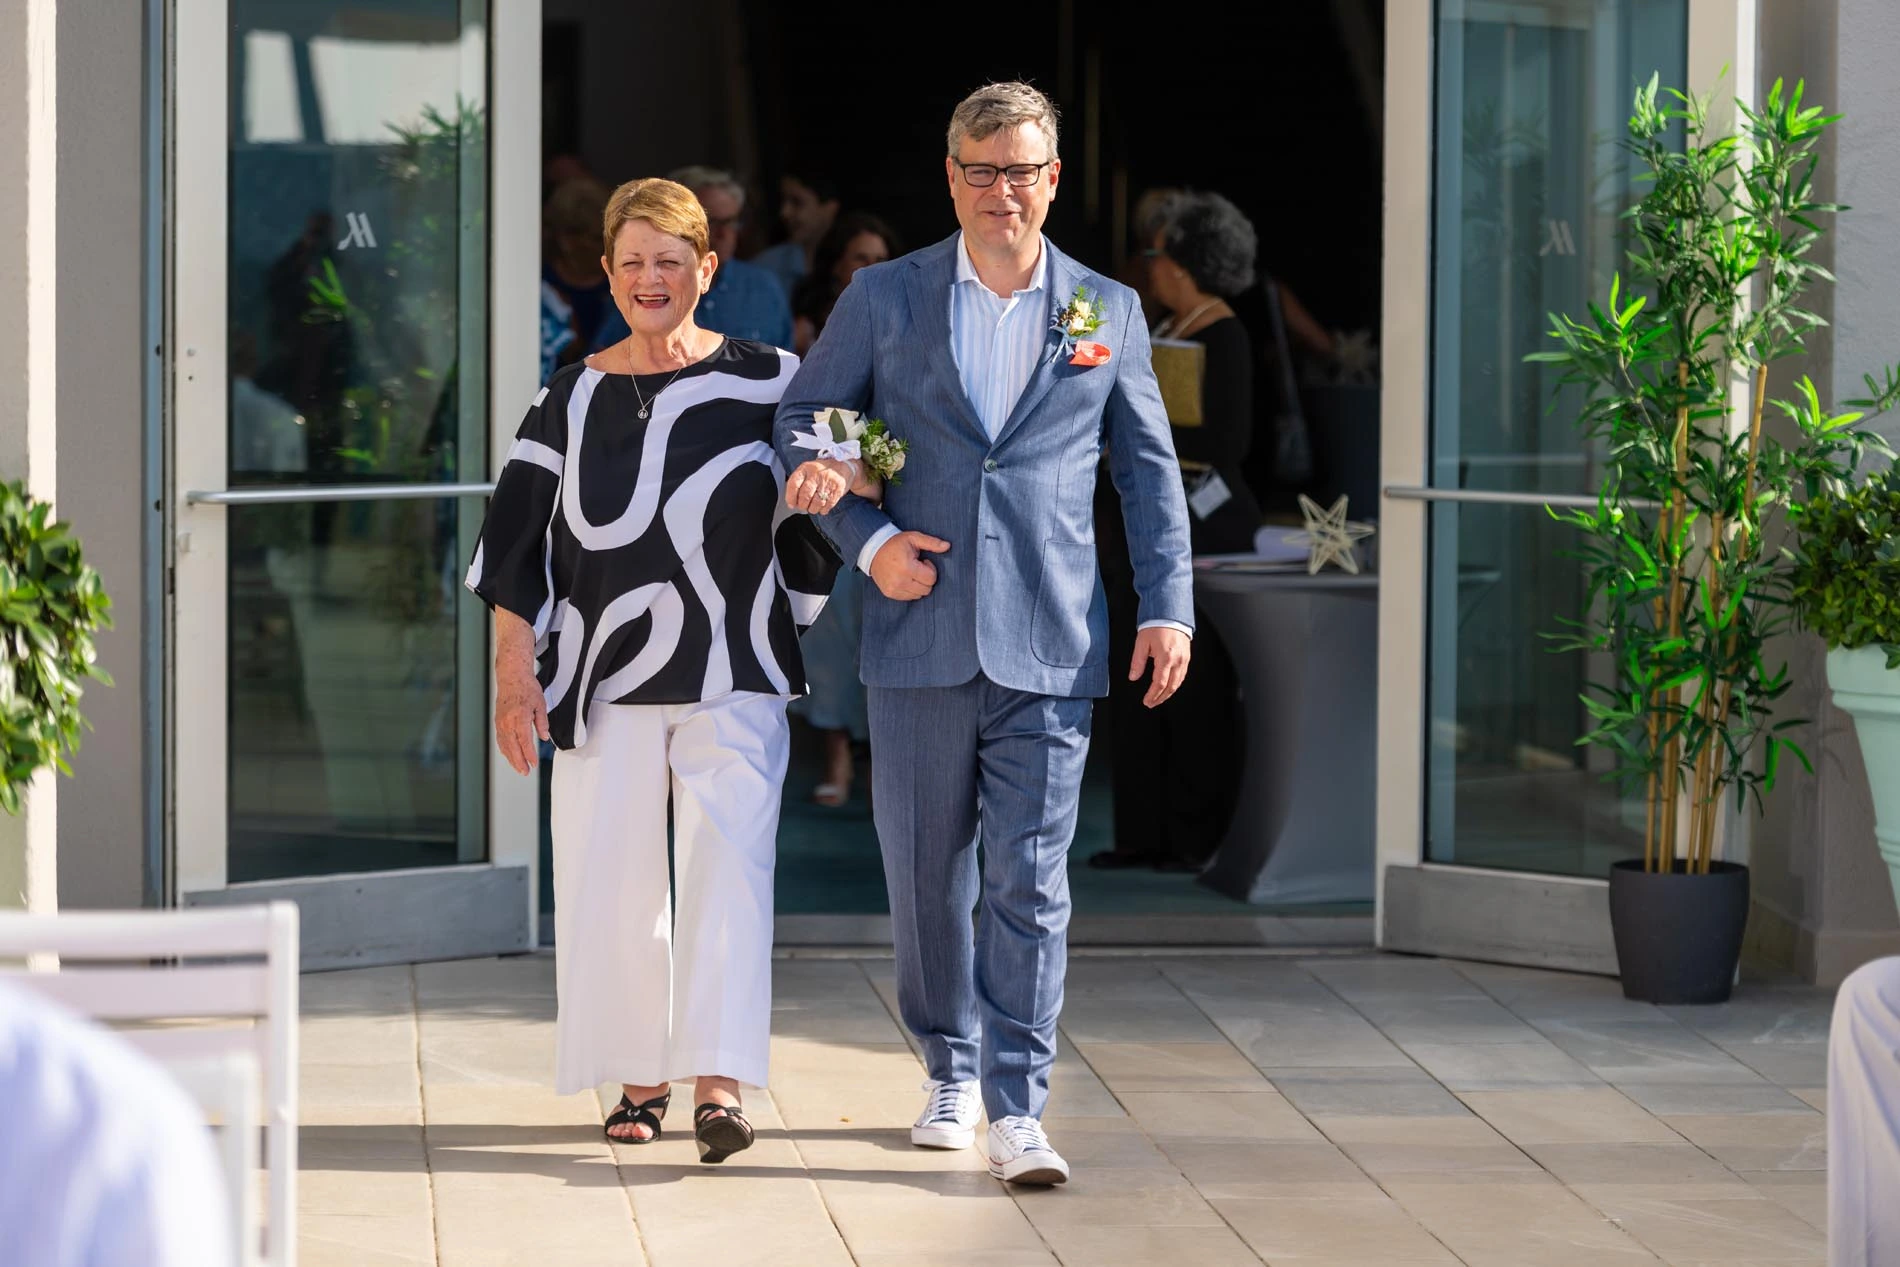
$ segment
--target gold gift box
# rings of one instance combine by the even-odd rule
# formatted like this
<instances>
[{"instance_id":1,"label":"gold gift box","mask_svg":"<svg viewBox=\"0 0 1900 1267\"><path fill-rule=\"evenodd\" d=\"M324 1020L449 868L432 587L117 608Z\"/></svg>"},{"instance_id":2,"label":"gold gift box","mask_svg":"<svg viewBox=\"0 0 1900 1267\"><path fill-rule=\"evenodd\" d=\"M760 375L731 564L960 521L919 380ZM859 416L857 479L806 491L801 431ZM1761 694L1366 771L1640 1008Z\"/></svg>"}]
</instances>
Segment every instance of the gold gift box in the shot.
<instances>
[{"instance_id":1,"label":"gold gift box","mask_svg":"<svg viewBox=\"0 0 1900 1267\"><path fill-rule=\"evenodd\" d=\"M1156 338L1152 341L1153 366L1169 421L1173 426L1194 427L1203 424L1203 383L1205 371L1205 344L1192 340Z\"/></svg>"}]
</instances>

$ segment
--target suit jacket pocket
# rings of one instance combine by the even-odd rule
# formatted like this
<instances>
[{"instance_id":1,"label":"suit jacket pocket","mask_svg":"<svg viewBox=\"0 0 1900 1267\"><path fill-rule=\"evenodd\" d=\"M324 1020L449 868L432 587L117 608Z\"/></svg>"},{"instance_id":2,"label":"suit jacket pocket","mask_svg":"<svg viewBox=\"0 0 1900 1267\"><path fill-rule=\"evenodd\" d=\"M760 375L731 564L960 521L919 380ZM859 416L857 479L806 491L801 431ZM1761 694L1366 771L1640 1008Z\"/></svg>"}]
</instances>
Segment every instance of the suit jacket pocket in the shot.
<instances>
[{"instance_id":1,"label":"suit jacket pocket","mask_svg":"<svg viewBox=\"0 0 1900 1267\"><path fill-rule=\"evenodd\" d=\"M861 655L868 659L905 659L918 657L929 651L934 641L935 605L942 600L933 595L909 602L888 599L877 590L875 582L865 579L866 586Z\"/></svg>"},{"instance_id":2,"label":"suit jacket pocket","mask_svg":"<svg viewBox=\"0 0 1900 1267\"><path fill-rule=\"evenodd\" d=\"M1044 544L1041 576L1031 630L1031 650L1039 661L1056 668L1081 668L1088 660L1093 640L1090 633L1091 609L1097 585L1097 556L1094 544L1050 540Z\"/></svg>"}]
</instances>

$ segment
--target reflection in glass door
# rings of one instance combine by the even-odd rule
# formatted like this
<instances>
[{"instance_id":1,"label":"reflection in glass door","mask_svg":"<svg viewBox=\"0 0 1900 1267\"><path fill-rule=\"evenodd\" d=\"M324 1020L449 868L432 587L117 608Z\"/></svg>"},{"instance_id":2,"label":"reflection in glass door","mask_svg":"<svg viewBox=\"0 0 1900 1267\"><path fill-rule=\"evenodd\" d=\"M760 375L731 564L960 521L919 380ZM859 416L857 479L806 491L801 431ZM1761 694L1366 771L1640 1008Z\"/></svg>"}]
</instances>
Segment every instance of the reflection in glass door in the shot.
<instances>
[{"instance_id":1,"label":"reflection in glass door","mask_svg":"<svg viewBox=\"0 0 1900 1267\"><path fill-rule=\"evenodd\" d=\"M1439 0L1436 49L1429 598L1429 767L1426 857L1432 862L1600 877L1631 848L1628 810L1575 741L1587 726L1578 693L1596 671L1581 655L1551 655L1542 636L1586 601L1579 565L1564 556L1579 544L1544 509L1551 498L1593 495L1600 469L1573 429L1576 400L1554 395L1555 375L1523 357L1542 348L1552 311L1574 311L1605 294L1624 250L1619 214L1636 196L1633 165L1618 146L1636 86L1658 72L1666 85L1682 85L1686 74L1687 0Z\"/></svg>"},{"instance_id":2,"label":"reflection in glass door","mask_svg":"<svg viewBox=\"0 0 1900 1267\"><path fill-rule=\"evenodd\" d=\"M228 305L228 880L233 882L479 862L486 842L486 638L479 605L458 584L481 501L439 490L487 478L485 7L465 0L229 0Z\"/></svg>"}]
</instances>

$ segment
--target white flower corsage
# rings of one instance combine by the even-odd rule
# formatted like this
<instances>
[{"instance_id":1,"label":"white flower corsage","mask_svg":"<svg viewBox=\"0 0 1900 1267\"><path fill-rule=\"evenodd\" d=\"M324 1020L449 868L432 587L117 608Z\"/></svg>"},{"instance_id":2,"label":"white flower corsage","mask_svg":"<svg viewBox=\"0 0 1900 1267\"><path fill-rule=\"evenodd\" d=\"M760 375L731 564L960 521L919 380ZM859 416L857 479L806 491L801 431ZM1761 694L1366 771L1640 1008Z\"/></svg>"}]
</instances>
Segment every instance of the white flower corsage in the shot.
<instances>
[{"instance_id":1,"label":"white flower corsage","mask_svg":"<svg viewBox=\"0 0 1900 1267\"><path fill-rule=\"evenodd\" d=\"M908 442L891 436L883 420L863 418L858 412L837 408L826 408L813 413L814 425L810 432L795 432L791 440L794 446L814 451L818 458L861 462L867 475L887 483L898 483L897 473L904 468Z\"/></svg>"},{"instance_id":2,"label":"white flower corsage","mask_svg":"<svg viewBox=\"0 0 1900 1267\"><path fill-rule=\"evenodd\" d=\"M1102 325L1100 296L1079 285L1068 302L1056 315L1054 323L1063 336L1063 348L1071 353L1070 364L1089 366L1105 364L1112 354L1106 345L1085 339L1087 335L1094 333Z\"/></svg>"}]
</instances>

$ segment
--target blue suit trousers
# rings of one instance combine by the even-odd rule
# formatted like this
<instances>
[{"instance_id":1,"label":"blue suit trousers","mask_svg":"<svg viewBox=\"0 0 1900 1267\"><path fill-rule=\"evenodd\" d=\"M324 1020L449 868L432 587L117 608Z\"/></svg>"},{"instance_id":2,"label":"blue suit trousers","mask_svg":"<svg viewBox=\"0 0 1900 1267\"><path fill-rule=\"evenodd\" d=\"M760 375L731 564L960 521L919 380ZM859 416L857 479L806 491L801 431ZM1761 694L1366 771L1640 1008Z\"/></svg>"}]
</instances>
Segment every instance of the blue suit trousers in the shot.
<instances>
[{"instance_id":1,"label":"blue suit trousers","mask_svg":"<svg viewBox=\"0 0 1900 1267\"><path fill-rule=\"evenodd\" d=\"M980 675L960 686L868 689L868 707L874 762L874 808L890 894L901 1019L920 1040L931 1078L944 1081L979 1081L990 1119L1013 1115L1040 1117L1045 1107L1063 994L1070 901L1066 870L1090 736L1092 701L1009 690Z\"/></svg>"}]
</instances>

